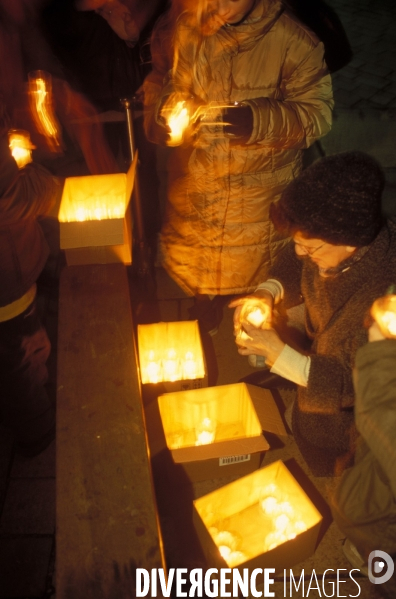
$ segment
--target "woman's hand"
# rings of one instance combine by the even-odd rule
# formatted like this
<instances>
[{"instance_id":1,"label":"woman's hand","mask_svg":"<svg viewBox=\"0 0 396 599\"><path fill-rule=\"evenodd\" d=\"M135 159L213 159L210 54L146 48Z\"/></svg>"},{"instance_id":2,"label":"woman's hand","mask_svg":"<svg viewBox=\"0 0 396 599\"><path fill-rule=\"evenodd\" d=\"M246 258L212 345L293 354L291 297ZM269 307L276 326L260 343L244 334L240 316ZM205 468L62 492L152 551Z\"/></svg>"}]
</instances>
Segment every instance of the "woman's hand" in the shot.
<instances>
[{"instance_id":1,"label":"woman's hand","mask_svg":"<svg viewBox=\"0 0 396 599\"><path fill-rule=\"evenodd\" d=\"M273 365L285 346L285 344L280 338L277 332L271 328L261 329L249 324L244 324L244 330L246 334L242 338L238 336L236 338L236 343L238 346L238 352L242 355L251 355L253 354L263 356L269 366Z\"/></svg>"},{"instance_id":2,"label":"woman's hand","mask_svg":"<svg viewBox=\"0 0 396 599\"><path fill-rule=\"evenodd\" d=\"M232 308L236 308L233 316L234 328L234 334L236 335L240 332L242 323L241 322L241 312L243 308L247 303L252 302L256 303L258 301L263 304L262 310L267 316L265 322L268 326L272 321L274 299L271 293L265 290L259 290L253 294L233 300L229 303L228 307Z\"/></svg>"}]
</instances>

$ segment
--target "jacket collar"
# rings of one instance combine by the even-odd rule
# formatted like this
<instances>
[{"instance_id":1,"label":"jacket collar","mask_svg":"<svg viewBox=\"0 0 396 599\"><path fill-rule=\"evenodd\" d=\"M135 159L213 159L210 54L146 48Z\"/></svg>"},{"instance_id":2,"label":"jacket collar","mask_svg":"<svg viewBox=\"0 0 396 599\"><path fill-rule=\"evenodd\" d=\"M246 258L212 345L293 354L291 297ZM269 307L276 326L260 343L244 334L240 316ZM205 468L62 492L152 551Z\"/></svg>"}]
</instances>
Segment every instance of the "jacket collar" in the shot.
<instances>
[{"instance_id":1,"label":"jacket collar","mask_svg":"<svg viewBox=\"0 0 396 599\"><path fill-rule=\"evenodd\" d=\"M258 38L261 38L265 33L271 29L274 24L278 19L284 10L281 0L259 0L251 13L248 16L245 21L235 25L226 25L222 27L220 31L225 35L229 36L237 41L239 48L246 49L255 44Z\"/></svg>"}]
</instances>

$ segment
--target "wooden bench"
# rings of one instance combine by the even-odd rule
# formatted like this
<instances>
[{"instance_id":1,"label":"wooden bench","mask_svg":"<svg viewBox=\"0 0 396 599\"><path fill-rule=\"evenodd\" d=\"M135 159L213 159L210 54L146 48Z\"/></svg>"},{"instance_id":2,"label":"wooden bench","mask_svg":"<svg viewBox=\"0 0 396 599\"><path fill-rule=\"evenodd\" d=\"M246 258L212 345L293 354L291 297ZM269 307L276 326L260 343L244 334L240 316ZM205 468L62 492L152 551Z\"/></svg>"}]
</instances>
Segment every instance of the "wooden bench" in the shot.
<instances>
[{"instance_id":1,"label":"wooden bench","mask_svg":"<svg viewBox=\"0 0 396 599\"><path fill-rule=\"evenodd\" d=\"M165 567L146 441L126 269L122 264L68 266L61 274L59 304L57 421L56 522L56 599L122 599L135 597L135 569Z\"/></svg>"}]
</instances>

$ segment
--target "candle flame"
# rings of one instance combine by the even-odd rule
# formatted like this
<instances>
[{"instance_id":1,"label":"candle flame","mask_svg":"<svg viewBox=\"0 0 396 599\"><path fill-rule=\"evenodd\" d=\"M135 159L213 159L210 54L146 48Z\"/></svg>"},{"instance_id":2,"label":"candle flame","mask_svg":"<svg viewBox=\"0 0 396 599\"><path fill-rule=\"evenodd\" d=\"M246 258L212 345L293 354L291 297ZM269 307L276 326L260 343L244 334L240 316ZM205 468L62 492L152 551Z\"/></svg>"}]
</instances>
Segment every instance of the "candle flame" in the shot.
<instances>
[{"instance_id":1,"label":"candle flame","mask_svg":"<svg viewBox=\"0 0 396 599\"><path fill-rule=\"evenodd\" d=\"M53 141L59 146L58 135L58 131L55 119L52 113L52 107L50 97L47 88L46 81L42 78L37 78L33 80L35 83L36 89L32 91L35 103L35 107L37 116L41 125L42 130L44 134L53 139Z\"/></svg>"},{"instance_id":2,"label":"candle flame","mask_svg":"<svg viewBox=\"0 0 396 599\"><path fill-rule=\"evenodd\" d=\"M203 375L200 372L200 365L193 352L186 351L184 359L179 359L176 350L172 348L166 351L164 357L159 356L152 349L148 352L146 360L147 365L144 369L146 373L146 378L144 382L157 383L163 380L175 381L178 380L194 380Z\"/></svg>"},{"instance_id":3,"label":"candle flame","mask_svg":"<svg viewBox=\"0 0 396 599\"><path fill-rule=\"evenodd\" d=\"M177 145L182 142L184 133L187 128L189 124L190 119L188 111L185 105L185 101L180 101L176 103L176 104L168 119L168 125L170 129L170 134L171 140L169 145Z\"/></svg>"},{"instance_id":4,"label":"candle flame","mask_svg":"<svg viewBox=\"0 0 396 599\"><path fill-rule=\"evenodd\" d=\"M266 316L260 308L257 308L248 314L246 318L248 322L258 328L262 326L262 325L266 320Z\"/></svg>"},{"instance_id":5,"label":"candle flame","mask_svg":"<svg viewBox=\"0 0 396 599\"><path fill-rule=\"evenodd\" d=\"M385 325L389 332L392 336L396 336L396 315L395 313L390 311L386 311L381 317L383 324Z\"/></svg>"},{"instance_id":6,"label":"candle flame","mask_svg":"<svg viewBox=\"0 0 396 599\"><path fill-rule=\"evenodd\" d=\"M31 143L29 133L21 130L15 130L10 132L9 133L9 145L11 153L15 160L19 169L30 163L32 160L31 150L36 147Z\"/></svg>"},{"instance_id":7,"label":"candle flame","mask_svg":"<svg viewBox=\"0 0 396 599\"><path fill-rule=\"evenodd\" d=\"M209 417L205 417L202 421L197 427L197 437L196 435L197 440L195 444L197 446L201 445L205 445L213 443L215 437L216 425Z\"/></svg>"},{"instance_id":8,"label":"candle flame","mask_svg":"<svg viewBox=\"0 0 396 599\"><path fill-rule=\"evenodd\" d=\"M384 336L390 338L396 337L396 295L389 293L375 301L372 307L371 312L381 331Z\"/></svg>"}]
</instances>

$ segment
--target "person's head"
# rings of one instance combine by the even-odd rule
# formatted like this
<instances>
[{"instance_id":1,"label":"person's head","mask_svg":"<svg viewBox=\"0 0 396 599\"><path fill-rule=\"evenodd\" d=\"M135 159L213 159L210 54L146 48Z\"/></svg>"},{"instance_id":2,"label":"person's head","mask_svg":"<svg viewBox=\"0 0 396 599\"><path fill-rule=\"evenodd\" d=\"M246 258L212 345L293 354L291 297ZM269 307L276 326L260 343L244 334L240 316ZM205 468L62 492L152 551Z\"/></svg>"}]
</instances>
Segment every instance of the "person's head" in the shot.
<instances>
[{"instance_id":1,"label":"person's head","mask_svg":"<svg viewBox=\"0 0 396 599\"><path fill-rule=\"evenodd\" d=\"M353 253L355 249L370 244L378 234L383 222L381 210L381 198L384 185L384 175L378 163L366 153L355 151L342 153L322 158L303 171L284 191L278 203L271 205L270 217L276 228L294 239L296 252L300 256L307 256L323 268L334 267Z\"/></svg>"},{"instance_id":2,"label":"person's head","mask_svg":"<svg viewBox=\"0 0 396 599\"><path fill-rule=\"evenodd\" d=\"M197 21L200 25L204 36L212 35L221 27L225 25L238 25L244 21L251 13L257 4L257 0L196 0Z\"/></svg>"},{"instance_id":3,"label":"person's head","mask_svg":"<svg viewBox=\"0 0 396 599\"><path fill-rule=\"evenodd\" d=\"M161 8L166 8L167 4L167 0L76 0L76 6L78 10L85 11L94 11L105 19L117 35L131 46L137 43L142 32Z\"/></svg>"},{"instance_id":4,"label":"person's head","mask_svg":"<svg viewBox=\"0 0 396 599\"><path fill-rule=\"evenodd\" d=\"M217 15L224 24L230 24L234 25L239 23L244 20L251 11L257 0L208 0L207 7L208 12Z\"/></svg>"}]
</instances>

